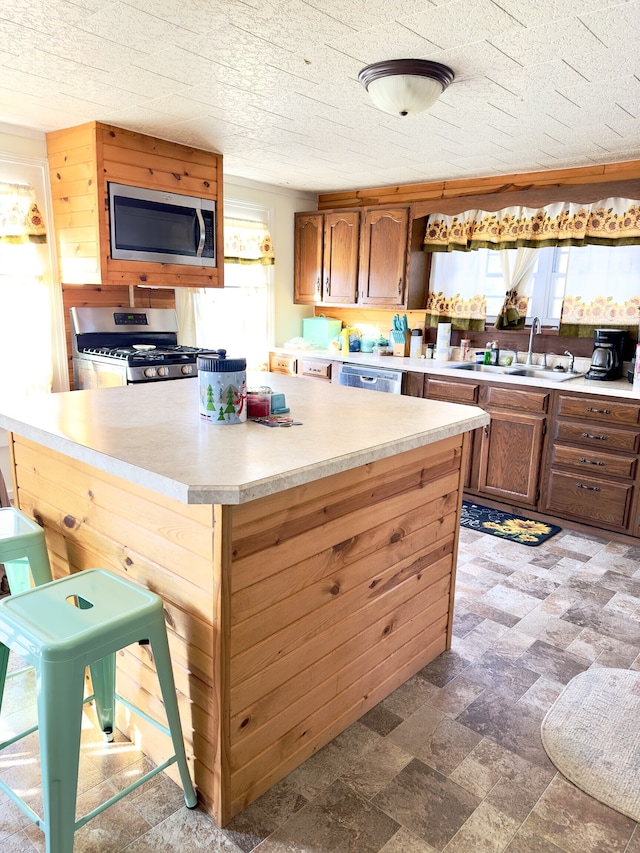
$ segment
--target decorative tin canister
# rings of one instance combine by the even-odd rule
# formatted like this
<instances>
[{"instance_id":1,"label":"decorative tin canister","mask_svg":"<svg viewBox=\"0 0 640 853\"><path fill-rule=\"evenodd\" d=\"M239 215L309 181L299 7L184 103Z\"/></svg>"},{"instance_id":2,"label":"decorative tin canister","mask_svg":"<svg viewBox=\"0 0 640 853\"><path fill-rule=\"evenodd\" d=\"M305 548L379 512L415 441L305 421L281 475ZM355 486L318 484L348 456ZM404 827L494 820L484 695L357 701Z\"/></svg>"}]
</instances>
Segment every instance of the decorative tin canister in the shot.
<instances>
[{"instance_id":1,"label":"decorative tin canister","mask_svg":"<svg viewBox=\"0 0 640 853\"><path fill-rule=\"evenodd\" d=\"M247 415L246 358L226 358L226 350L218 351L199 355L197 359L199 390L199 411L202 418L214 424L234 424L246 422Z\"/></svg>"}]
</instances>

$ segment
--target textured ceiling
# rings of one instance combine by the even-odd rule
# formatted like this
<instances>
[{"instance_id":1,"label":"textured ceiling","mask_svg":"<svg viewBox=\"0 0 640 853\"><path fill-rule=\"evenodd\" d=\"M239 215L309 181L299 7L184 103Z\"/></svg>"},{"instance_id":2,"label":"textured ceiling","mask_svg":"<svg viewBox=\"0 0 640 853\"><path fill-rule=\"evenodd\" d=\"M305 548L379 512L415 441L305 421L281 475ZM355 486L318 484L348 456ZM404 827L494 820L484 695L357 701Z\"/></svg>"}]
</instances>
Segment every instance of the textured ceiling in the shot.
<instances>
[{"instance_id":1,"label":"textured ceiling","mask_svg":"<svg viewBox=\"0 0 640 853\"><path fill-rule=\"evenodd\" d=\"M0 0L0 121L46 131L97 120L224 154L224 174L316 192L531 171L640 159L640 1L574 0L126 0ZM403 119L377 111L356 78L361 67L372 62L406 56L441 61L455 70L455 80L428 113Z\"/></svg>"}]
</instances>

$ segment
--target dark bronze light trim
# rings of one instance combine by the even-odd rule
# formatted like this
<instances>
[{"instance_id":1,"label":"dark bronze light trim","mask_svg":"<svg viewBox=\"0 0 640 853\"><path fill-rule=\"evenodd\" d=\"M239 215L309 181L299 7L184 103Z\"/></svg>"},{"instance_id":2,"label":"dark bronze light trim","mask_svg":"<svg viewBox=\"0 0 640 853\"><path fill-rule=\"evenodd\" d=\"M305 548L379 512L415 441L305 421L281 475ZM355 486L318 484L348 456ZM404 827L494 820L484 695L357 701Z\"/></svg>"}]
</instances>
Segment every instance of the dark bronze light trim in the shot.
<instances>
[{"instance_id":1,"label":"dark bronze light trim","mask_svg":"<svg viewBox=\"0 0 640 853\"><path fill-rule=\"evenodd\" d=\"M378 62L367 66L360 71L357 78L366 90L371 82L380 78L391 76L410 75L430 78L440 83L444 91L454 78L454 72L449 67L434 61L415 59L399 59Z\"/></svg>"}]
</instances>

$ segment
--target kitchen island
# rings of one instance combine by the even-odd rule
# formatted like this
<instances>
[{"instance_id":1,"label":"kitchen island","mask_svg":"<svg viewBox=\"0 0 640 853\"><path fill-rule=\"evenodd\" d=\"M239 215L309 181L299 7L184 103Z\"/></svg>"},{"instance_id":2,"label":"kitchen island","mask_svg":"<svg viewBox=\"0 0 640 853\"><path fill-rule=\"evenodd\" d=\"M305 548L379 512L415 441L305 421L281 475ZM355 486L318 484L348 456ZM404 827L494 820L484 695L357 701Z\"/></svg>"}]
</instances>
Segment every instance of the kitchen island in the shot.
<instances>
[{"instance_id":1,"label":"kitchen island","mask_svg":"<svg viewBox=\"0 0 640 853\"><path fill-rule=\"evenodd\" d=\"M199 419L197 379L55 394L1 403L0 426L9 430L16 504L44 526L55 577L99 565L135 580L163 597L187 751L202 804L221 826L450 645L459 515L469 432L489 422L480 408L370 392L270 374L249 376L250 387L265 384L284 394L298 425L274 429L258 423L215 425ZM118 691L161 719L162 711L146 646L139 646L118 655ZM155 761L169 752L164 736L140 719L121 714L117 724Z\"/></svg>"}]
</instances>

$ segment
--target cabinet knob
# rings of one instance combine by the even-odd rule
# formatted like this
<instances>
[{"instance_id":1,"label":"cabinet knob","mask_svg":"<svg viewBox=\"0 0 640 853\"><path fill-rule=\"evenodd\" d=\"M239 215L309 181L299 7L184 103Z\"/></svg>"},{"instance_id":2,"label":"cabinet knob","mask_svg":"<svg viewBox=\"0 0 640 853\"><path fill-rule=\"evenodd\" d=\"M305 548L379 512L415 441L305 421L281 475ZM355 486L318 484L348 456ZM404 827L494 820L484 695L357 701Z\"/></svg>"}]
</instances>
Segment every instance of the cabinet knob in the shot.
<instances>
[{"instance_id":1,"label":"cabinet knob","mask_svg":"<svg viewBox=\"0 0 640 853\"><path fill-rule=\"evenodd\" d=\"M320 294L321 286L321 281L319 275L317 279L316 290L318 294Z\"/></svg>"},{"instance_id":2,"label":"cabinet knob","mask_svg":"<svg viewBox=\"0 0 640 853\"><path fill-rule=\"evenodd\" d=\"M604 435L597 435L588 433L584 432L586 433L582 433L582 437L584 438L603 441L607 439L608 438Z\"/></svg>"},{"instance_id":3,"label":"cabinet knob","mask_svg":"<svg viewBox=\"0 0 640 853\"><path fill-rule=\"evenodd\" d=\"M329 277L327 277L325 283L325 288L327 295L330 295L330 281Z\"/></svg>"},{"instance_id":4,"label":"cabinet knob","mask_svg":"<svg viewBox=\"0 0 640 853\"><path fill-rule=\"evenodd\" d=\"M588 490L596 492L600 492L602 488L598 487L588 486L588 485L580 483L576 483L576 487L582 489Z\"/></svg>"},{"instance_id":5,"label":"cabinet knob","mask_svg":"<svg viewBox=\"0 0 640 853\"><path fill-rule=\"evenodd\" d=\"M607 415L611 415L611 410L607 409L604 409L600 410L594 407L587 407L586 410L588 412L595 413L599 413Z\"/></svg>"},{"instance_id":6,"label":"cabinet knob","mask_svg":"<svg viewBox=\"0 0 640 853\"><path fill-rule=\"evenodd\" d=\"M584 458L580 458L578 462L582 463L599 466L603 466L606 464L602 461L590 460L591 459Z\"/></svg>"},{"instance_id":7,"label":"cabinet knob","mask_svg":"<svg viewBox=\"0 0 640 853\"><path fill-rule=\"evenodd\" d=\"M402 277L400 277L398 283L398 296L400 297L402 294Z\"/></svg>"}]
</instances>

